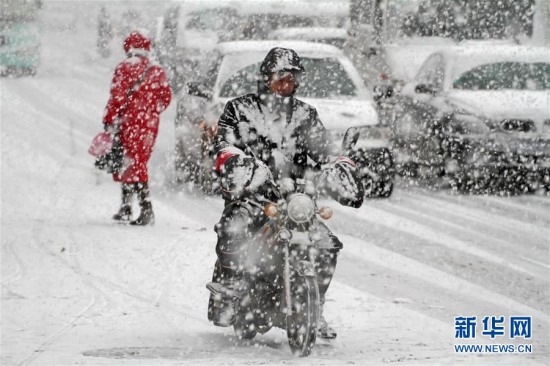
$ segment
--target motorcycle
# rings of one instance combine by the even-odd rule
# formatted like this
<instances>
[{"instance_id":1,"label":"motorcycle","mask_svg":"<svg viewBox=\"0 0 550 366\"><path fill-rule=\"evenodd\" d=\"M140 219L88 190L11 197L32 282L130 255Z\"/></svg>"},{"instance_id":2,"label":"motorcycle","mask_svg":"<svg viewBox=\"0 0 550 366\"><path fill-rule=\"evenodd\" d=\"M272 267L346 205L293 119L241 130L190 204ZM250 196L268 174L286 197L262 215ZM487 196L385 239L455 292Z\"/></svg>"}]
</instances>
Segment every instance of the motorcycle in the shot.
<instances>
[{"instance_id":1,"label":"motorcycle","mask_svg":"<svg viewBox=\"0 0 550 366\"><path fill-rule=\"evenodd\" d=\"M312 180L283 178L276 187L277 202L272 202L260 196L237 203L251 214L260 210L264 216L263 224L246 246L247 259L240 284L236 289L226 287L217 282L209 282L206 286L210 292L209 311L209 320L213 320L213 314L216 308L220 309L223 303L229 299L234 303L234 332L241 339L253 339L258 333L264 334L274 326L286 330L287 336L291 351L297 356L308 356L315 345L320 314L320 299L315 266L320 243L325 237L322 232L326 229L317 217L327 221L332 215L332 210L328 207L317 207L317 190ZM350 128L344 139L344 146L351 146L356 143L359 134ZM221 268L217 264L213 278L221 278Z\"/></svg>"},{"instance_id":2,"label":"motorcycle","mask_svg":"<svg viewBox=\"0 0 550 366\"><path fill-rule=\"evenodd\" d=\"M327 220L332 214L331 208L325 207L317 208L315 199L316 189L311 181L302 179L295 181L289 178L283 178L280 185L280 198L277 203L264 201L263 213L266 219L265 223L253 237L247 250L248 258L240 288L237 291L225 288L220 283L212 282L206 284L212 299L210 306L221 306L221 301L232 297L235 308L235 320L233 325L236 336L243 339L253 339L257 333L263 334L275 326L286 330L290 347L293 353L302 356L308 356L315 343L320 313L319 291L316 279L315 260L317 253L317 243L321 238L317 214ZM262 203L249 200L241 204L246 209L253 211Z\"/></svg>"}]
</instances>

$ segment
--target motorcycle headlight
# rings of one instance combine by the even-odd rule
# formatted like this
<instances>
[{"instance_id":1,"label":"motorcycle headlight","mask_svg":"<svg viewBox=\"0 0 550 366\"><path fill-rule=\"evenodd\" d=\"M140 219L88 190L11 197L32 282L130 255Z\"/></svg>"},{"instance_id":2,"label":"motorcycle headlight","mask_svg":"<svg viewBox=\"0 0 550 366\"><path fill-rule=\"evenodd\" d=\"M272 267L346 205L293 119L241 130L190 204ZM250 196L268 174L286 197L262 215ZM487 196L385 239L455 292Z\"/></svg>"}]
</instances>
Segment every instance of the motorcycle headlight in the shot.
<instances>
[{"instance_id":1,"label":"motorcycle headlight","mask_svg":"<svg viewBox=\"0 0 550 366\"><path fill-rule=\"evenodd\" d=\"M313 200L307 195L298 193L291 196L288 201L287 208L287 212L290 219L297 223L303 223L307 222L311 220L315 213L315 208Z\"/></svg>"}]
</instances>

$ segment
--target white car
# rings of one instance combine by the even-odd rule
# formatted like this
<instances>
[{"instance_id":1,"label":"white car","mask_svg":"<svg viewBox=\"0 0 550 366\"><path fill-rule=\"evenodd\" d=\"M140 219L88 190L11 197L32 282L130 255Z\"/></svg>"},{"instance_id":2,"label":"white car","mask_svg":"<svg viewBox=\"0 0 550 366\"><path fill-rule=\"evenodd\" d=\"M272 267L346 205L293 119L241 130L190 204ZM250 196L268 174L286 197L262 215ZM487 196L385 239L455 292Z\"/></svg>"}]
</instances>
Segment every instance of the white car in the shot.
<instances>
[{"instance_id":1,"label":"white car","mask_svg":"<svg viewBox=\"0 0 550 366\"><path fill-rule=\"evenodd\" d=\"M380 125L377 113L371 95L349 59L336 47L322 44L296 41L240 41L219 43L209 66L204 65L204 75L200 81L188 83L188 88L179 94L176 121L176 169L178 181L195 180L201 185L208 181L212 164L209 160L207 150L216 131L217 122L227 101L241 95L257 92L257 77L261 63L270 49L277 47L291 48L298 53L306 70L304 78L296 96L317 109L322 122L330 132L335 142L340 143L346 130L351 127L360 127L362 134L356 148L356 159L360 159L359 164L363 169L366 187L370 195L390 196L393 186L393 161L389 148L390 129Z\"/></svg>"}]
</instances>

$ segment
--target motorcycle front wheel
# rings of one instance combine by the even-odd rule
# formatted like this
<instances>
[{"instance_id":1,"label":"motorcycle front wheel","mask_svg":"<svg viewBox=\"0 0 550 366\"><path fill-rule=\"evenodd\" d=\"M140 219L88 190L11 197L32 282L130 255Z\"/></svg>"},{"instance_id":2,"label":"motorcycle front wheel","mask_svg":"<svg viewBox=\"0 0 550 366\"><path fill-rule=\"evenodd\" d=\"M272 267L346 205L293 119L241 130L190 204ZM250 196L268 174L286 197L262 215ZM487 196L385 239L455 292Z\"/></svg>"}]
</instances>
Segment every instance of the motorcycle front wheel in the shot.
<instances>
[{"instance_id":1,"label":"motorcycle front wheel","mask_svg":"<svg viewBox=\"0 0 550 366\"><path fill-rule=\"evenodd\" d=\"M295 276L291 284L291 315L287 317L287 335L292 353L301 357L309 355L315 344L319 319L319 307L320 307L318 286L315 277Z\"/></svg>"}]
</instances>

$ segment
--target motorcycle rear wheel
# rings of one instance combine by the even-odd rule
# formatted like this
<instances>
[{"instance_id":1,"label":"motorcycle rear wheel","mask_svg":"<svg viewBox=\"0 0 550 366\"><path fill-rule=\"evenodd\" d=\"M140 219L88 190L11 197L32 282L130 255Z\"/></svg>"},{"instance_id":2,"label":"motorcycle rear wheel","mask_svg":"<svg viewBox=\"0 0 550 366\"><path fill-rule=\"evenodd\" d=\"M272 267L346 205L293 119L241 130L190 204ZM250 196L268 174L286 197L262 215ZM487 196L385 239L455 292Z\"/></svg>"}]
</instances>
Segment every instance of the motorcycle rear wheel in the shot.
<instances>
[{"instance_id":1,"label":"motorcycle rear wheel","mask_svg":"<svg viewBox=\"0 0 550 366\"><path fill-rule=\"evenodd\" d=\"M319 307L320 307L318 286L314 277L296 276L291 284L292 303L291 305L292 315L287 318L287 335L292 353L301 357L309 355L315 344L319 319Z\"/></svg>"}]
</instances>

